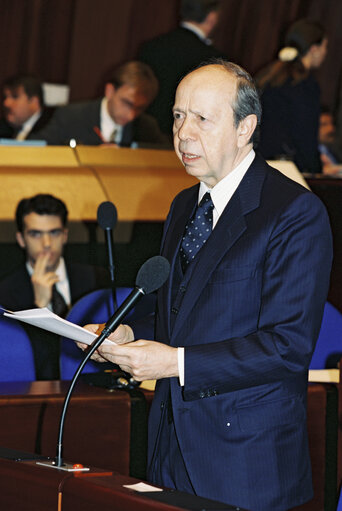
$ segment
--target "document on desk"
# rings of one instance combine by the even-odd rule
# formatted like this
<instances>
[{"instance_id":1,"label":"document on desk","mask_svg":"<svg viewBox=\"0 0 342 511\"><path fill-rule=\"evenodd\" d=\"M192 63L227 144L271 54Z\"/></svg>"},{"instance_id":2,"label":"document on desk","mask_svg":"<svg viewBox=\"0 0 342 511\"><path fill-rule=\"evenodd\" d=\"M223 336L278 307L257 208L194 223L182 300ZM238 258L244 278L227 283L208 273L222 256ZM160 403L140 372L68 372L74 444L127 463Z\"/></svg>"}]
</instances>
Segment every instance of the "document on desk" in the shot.
<instances>
[{"instance_id":1,"label":"document on desk","mask_svg":"<svg viewBox=\"0 0 342 511\"><path fill-rule=\"evenodd\" d=\"M14 312L4 309L4 316L38 327L67 338L90 345L97 336L97 335L89 331L82 327L64 319L55 314L47 308L37 308ZM104 343L108 343L111 341L105 340Z\"/></svg>"}]
</instances>

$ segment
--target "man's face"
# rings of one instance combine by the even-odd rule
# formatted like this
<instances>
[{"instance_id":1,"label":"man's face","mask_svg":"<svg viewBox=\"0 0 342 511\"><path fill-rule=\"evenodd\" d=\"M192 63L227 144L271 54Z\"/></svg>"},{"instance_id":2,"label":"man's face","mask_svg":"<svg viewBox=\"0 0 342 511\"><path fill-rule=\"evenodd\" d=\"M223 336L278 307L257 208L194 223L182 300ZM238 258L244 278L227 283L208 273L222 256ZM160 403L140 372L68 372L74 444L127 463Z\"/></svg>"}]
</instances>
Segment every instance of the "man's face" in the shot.
<instances>
[{"instance_id":1,"label":"man's face","mask_svg":"<svg viewBox=\"0 0 342 511\"><path fill-rule=\"evenodd\" d=\"M316 69L320 67L323 62L324 61L327 54L328 46L328 39L324 38L321 44L313 45L312 48L312 68Z\"/></svg>"},{"instance_id":2,"label":"man's face","mask_svg":"<svg viewBox=\"0 0 342 511\"><path fill-rule=\"evenodd\" d=\"M236 77L217 65L211 65L199 69L186 76L177 88L174 109L174 124L173 128L175 149L178 156L183 163L187 172L212 187L235 168L249 151L252 145L248 144L249 138L245 137L244 121L236 128L234 124L232 104L236 94ZM251 118L256 116L247 116Z\"/></svg>"},{"instance_id":3,"label":"man's face","mask_svg":"<svg viewBox=\"0 0 342 511\"><path fill-rule=\"evenodd\" d=\"M332 116L330 113L322 113L320 116L319 137L319 141L324 144L328 144L333 142L334 140L335 132L335 128Z\"/></svg>"},{"instance_id":4,"label":"man's face","mask_svg":"<svg viewBox=\"0 0 342 511\"><path fill-rule=\"evenodd\" d=\"M26 250L26 257L30 264L34 267L36 261L39 256L49 254L47 271L55 271L58 265L63 251L63 247L67 240L67 229L63 227L60 217L55 215L42 215L32 212L25 216L23 220L24 226L23 233L17 232L17 240L20 246Z\"/></svg>"},{"instance_id":5,"label":"man's face","mask_svg":"<svg viewBox=\"0 0 342 511\"><path fill-rule=\"evenodd\" d=\"M7 121L14 126L20 126L30 118L35 113L40 110L38 98L34 96L30 99L25 92L23 86L20 86L15 89L4 88L4 97L3 104L5 112L5 116Z\"/></svg>"},{"instance_id":6,"label":"man's face","mask_svg":"<svg viewBox=\"0 0 342 511\"><path fill-rule=\"evenodd\" d=\"M107 104L108 113L114 121L116 123L123 126L131 122L137 117L142 114L149 104L150 100L140 92L138 88L126 84L116 89L112 84L108 83L105 89L105 95L108 101Z\"/></svg>"}]
</instances>

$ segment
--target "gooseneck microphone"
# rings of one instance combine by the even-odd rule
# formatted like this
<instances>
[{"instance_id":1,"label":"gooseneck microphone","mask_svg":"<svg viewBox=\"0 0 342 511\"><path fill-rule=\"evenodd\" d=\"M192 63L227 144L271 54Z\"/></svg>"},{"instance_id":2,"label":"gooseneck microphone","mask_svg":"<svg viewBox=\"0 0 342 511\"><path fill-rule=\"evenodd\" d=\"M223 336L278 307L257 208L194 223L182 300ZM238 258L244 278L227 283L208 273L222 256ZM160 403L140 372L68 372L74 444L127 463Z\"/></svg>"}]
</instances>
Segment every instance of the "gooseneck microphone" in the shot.
<instances>
[{"instance_id":1,"label":"gooseneck microphone","mask_svg":"<svg viewBox=\"0 0 342 511\"><path fill-rule=\"evenodd\" d=\"M117 210L114 204L109 201L105 201L100 204L97 211L97 220L100 227L104 230L107 248L108 262L108 266L110 275L113 298L114 310L118 309L117 308L116 290L115 281L115 276L114 253L113 234L113 230L116 225L117 221Z\"/></svg>"},{"instance_id":2,"label":"gooseneck microphone","mask_svg":"<svg viewBox=\"0 0 342 511\"><path fill-rule=\"evenodd\" d=\"M61 468L63 466L62 451L62 445L64 422L67 409L73 389L85 365L95 351L110 334L118 327L122 320L142 296L154 292L164 284L168 277L170 269L169 261L161 256L154 256L146 261L139 270L137 275L135 287L123 303L106 323L104 328L100 335L95 339L85 357L79 366L71 382L66 396L64 402L60 421L58 439L56 460L53 466Z\"/></svg>"}]
</instances>

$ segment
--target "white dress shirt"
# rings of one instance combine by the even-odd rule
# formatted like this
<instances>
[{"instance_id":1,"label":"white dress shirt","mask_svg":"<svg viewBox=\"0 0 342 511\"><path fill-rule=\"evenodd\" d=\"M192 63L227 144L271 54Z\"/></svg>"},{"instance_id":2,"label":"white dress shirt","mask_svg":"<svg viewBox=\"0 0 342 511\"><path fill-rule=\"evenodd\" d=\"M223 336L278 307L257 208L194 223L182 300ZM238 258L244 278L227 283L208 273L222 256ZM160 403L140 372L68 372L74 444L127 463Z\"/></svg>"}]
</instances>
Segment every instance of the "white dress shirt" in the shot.
<instances>
[{"instance_id":1,"label":"white dress shirt","mask_svg":"<svg viewBox=\"0 0 342 511\"><path fill-rule=\"evenodd\" d=\"M215 227L218 220L240 183L255 157L255 151L252 149L236 168L216 184L213 188L209 188L205 183L201 182L200 185L198 199L198 204L206 192L210 192L214 206L213 213L213 230ZM184 364L184 347L178 347L178 359L179 381L181 386L184 386L185 377Z\"/></svg>"},{"instance_id":2,"label":"white dress shirt","mask_svg":"<svg viewBox=\"0 0 342 511\"><path fill-rule=\"evenodd\" d=\"M42 112L40 111L34 114L22 125L21 130L17 133L16 138L16 140L25 140L27 136L31 131L33 127L40 117Z\"/></svg>"},{"instance_id":3,"label":"white dress shirt","mask_svg":"<svg viewBox=\"0 0 342 511\"><path fill-rule=\"evenodd\" d=\"M212 45L212 40L206 37L205 33L197 26L190 22L181 22L180 25L183 28L185 28L191 31L197 35L204 43L208 45Z\"/></svg>"},{"instance_id":4,"label":"white dress shirt","mask_svg":"<svg viewBox=\"0 0 342 511\"><path fill-rule=\"evenodd\" d=\"M104 142L113 142L117 144L121 142L122 134L122 126L115 123L115 122L109 114L107 106L107 98L104 97L101 102L100 121L100 128ZM114 142L112 139L112 135L115 132Z\"/></svg>"}]
</instances>

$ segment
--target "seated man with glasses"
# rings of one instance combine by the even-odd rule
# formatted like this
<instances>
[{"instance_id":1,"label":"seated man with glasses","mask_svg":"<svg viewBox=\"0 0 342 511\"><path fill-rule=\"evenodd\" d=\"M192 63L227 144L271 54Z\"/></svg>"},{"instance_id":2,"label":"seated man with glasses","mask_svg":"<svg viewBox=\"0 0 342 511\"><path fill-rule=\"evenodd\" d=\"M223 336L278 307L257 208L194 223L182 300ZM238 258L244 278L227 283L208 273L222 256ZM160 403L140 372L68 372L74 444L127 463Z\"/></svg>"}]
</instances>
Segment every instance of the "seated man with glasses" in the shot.
<instances>
[{"instance_id":1,"label":"seated man with glasses","mask_svg":"<svg viewBox=\"0 0 342 511\"><path fill-rule=\"evenodd\" d=\"M17 230L16 237L18 244L24 249L26 261L13 272L0 282L0 305L11 310L21 310L39 307L47 307L60 316L65 316L70 306L82 296L96 289L108 286L109 281L104 269L87 265L66 262L63 257L63 250L68 238L67 220L68 212L66 206L60 199L48 194L40 194L30 198L22 199L17 206L16 215ZM60 341L58 336L29 325L24 325L30 337L34 352L37 380L59 379L59 363Z\"/></svg>"}]
</instances>

